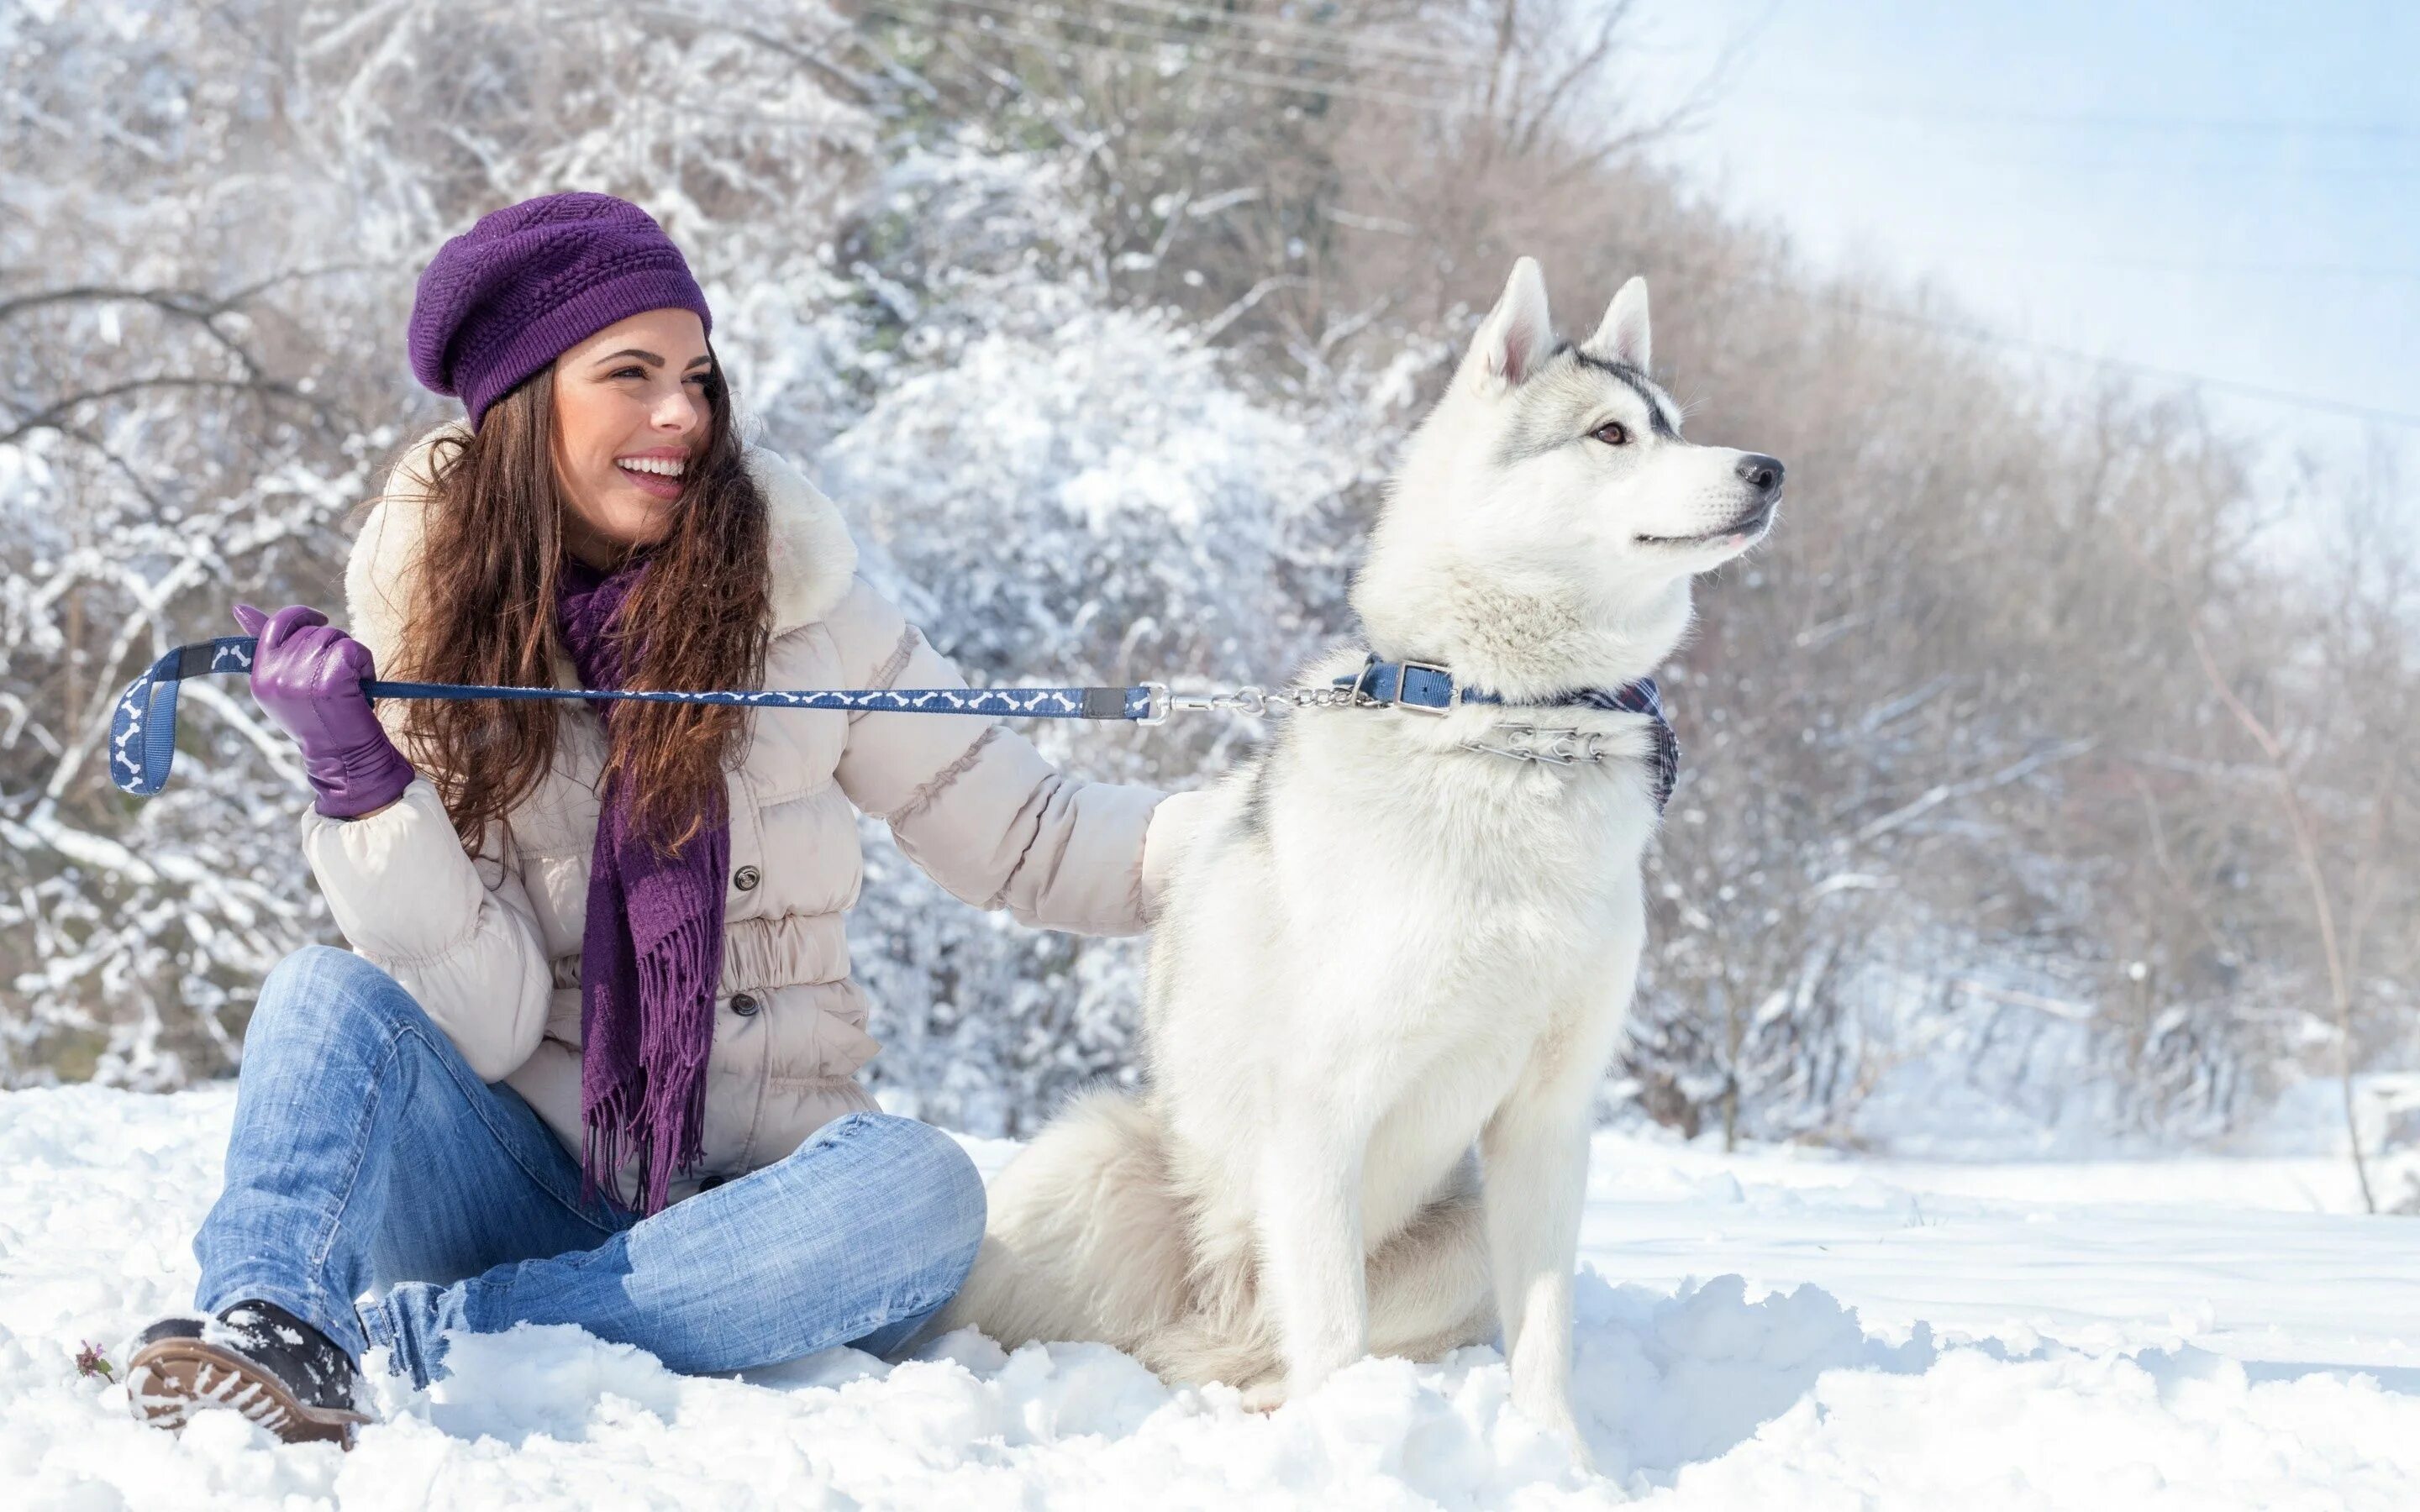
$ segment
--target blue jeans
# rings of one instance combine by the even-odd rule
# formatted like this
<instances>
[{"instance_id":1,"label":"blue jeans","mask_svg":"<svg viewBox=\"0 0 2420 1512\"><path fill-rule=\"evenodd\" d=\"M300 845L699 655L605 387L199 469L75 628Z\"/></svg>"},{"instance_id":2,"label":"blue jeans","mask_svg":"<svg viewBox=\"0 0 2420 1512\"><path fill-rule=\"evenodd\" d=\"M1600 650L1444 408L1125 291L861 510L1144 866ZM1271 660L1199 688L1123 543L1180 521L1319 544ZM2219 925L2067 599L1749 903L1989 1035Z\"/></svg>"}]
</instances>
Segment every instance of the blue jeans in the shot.
<instances>
[{"instance_id":1,"label":"blue jeans","mask_svg":"<svg viewBox=\"0 0 2420 1512\"><path fill-rule=\"evenodd\" d=\"M390 1368L423 1386L442 1374L443 1331L497 1332L520 1321L576 1324L603 1338L644 1348L675 1372L723 1372L796 1358L845 1342L878 1354L904 1346L965 1280L985 1227L985 1192L971 1160L945 1134L909 1119L863 1112L834 1119L787 1158L641 1217L600 1196L582 1202L579 1163L513 1089L482 1083L408 991L379 967L346 950L311 945L286 958L267 976L246 1035L223 1191L194 1241L202 1272L195 1303L206 1313L247 1298L275 1303L316 1325L358 1362L369 1344L388 1347Z\"/></svg>"}]
</instances>

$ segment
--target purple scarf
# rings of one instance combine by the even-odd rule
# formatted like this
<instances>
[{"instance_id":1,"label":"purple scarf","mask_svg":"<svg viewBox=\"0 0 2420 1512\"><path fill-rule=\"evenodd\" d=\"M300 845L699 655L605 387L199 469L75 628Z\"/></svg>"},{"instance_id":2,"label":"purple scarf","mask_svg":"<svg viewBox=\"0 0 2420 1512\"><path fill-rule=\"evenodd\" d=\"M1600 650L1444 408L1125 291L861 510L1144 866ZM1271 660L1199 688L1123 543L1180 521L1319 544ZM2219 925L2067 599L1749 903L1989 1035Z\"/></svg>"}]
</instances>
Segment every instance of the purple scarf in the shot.
<instances>
[{"instance_id":1,"label":"purple scarf","mask_svg":"<svg viewBox=\"0 0 2420 1512\"><path fill-rule=\"evenodd\" d=\"M711 1047L722 950L729 827L727 815L692 836L676 860L661 857L641 830L629 784L616 778L605 795L594 842L582 953L582 1084L583 1199L601 1187L621 1202L617 1171L633 1152L642 1162L638 1211L651 1214L664 1207L675 1168L693 1165L701 1154L706 1066ZM566 555L558 605L559 630L585 687L619 690L626 672L619 650L605 632L646 570L644 557L606 575ZM628 703L591 700L611 731Z\"/></svg>"}]
</instances>

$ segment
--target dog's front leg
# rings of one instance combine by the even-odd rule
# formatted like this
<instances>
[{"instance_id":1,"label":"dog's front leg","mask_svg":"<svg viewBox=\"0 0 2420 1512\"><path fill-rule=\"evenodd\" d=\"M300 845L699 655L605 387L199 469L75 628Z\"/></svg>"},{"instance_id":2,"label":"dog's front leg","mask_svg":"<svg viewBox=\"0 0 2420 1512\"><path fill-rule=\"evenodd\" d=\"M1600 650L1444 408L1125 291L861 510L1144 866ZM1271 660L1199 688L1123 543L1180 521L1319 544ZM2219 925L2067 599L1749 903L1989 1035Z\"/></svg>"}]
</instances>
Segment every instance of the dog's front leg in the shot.
<instances>
[{"instance_id":1,"label":"dog's front leg","mask_svg":"<svg viewBox=\"0 0 2420 1512\"><path fill-rule=\"evenodd\" d=\"M1590 1089L1594 1077L1527 1075L1482 1132L1483 1202L1496 1291L1516 1408L1542 1426L1564 1437L1584 1468L1593 1464L1572 1412L1568 1393L1573 1346L1573 1274L1589 1159Z\"/></svg>"},{"instance_id":2,"label":"dog's front leg","mask_svg":"<svg viewBox=\"0 0 2420 1512\"><path fill-rule=\"evenodd\" d=\"M1283 1116L1264 1145L1258 1177L1261 1288L1266 1312L1276 1327L1285 1369L1285 1395L1291 1399L1313 1390L1336 1370L1366 1353L1367 1304L1360 1203L1366 1137L1355 1137L1312 1098Z\"/></svg>"}]
</instances>

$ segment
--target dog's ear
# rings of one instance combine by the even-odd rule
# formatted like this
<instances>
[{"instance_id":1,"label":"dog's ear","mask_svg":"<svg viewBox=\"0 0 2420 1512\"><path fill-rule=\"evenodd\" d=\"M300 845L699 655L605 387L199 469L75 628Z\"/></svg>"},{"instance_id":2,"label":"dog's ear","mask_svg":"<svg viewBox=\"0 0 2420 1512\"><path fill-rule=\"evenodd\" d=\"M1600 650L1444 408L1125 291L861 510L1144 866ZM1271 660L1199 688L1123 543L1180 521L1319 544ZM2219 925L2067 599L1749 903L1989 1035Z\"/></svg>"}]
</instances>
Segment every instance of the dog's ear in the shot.
<instances>
[{"instance_id":1,"label":"dog's ear","mask_svg":"<svg viewBox=\"0 0 2420 1512\"><path fill-rule=\"evenodd\" d=\"M1463 366L1483 387L1515 387L1532 376L1553 349L1553 334L1545 287L1538 262L1525 255L1517 261L1499 301L1482 322Z\"/></svg>"},{"instance_id":2,"label":"dog's ear","mask_svg":"<svg viewBox=\"0 0 2420 1512\"><path fill-rule=\"evenodd\" d=\"M1648 289L1642 277L1634 275L1618 291L1595 332L1583 345L1582 349L1591 356L1634 367L1643 374L1650 371L1651 341Z\"/></svg>"}]
</instances>

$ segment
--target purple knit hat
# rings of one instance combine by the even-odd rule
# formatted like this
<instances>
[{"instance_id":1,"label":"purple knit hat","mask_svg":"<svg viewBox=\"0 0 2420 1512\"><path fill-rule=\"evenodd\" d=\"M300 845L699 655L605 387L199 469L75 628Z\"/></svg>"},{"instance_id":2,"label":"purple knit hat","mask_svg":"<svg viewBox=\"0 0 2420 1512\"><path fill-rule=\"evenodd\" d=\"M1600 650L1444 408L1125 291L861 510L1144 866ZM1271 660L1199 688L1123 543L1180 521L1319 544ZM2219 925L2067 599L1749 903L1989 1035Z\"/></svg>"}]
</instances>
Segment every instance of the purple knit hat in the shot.
<instances>
[{"instance_id":1,"label":"purple knit hat","mask_svg":"<svg viewBox=\"0 0 2420 1512\"><path fill-rule=\"evenodd\" d=\"M567 192L540 196L489 213L442 246L419 278L409 331L411 363L417 379L436 393L460 395L474 431L491 402L552 363L563 351L617 321L652 309L679 307L695 311L710 336L712 314L682 255L651 216L628 201L601 193Z\"/></svg>"}]
</instances>

